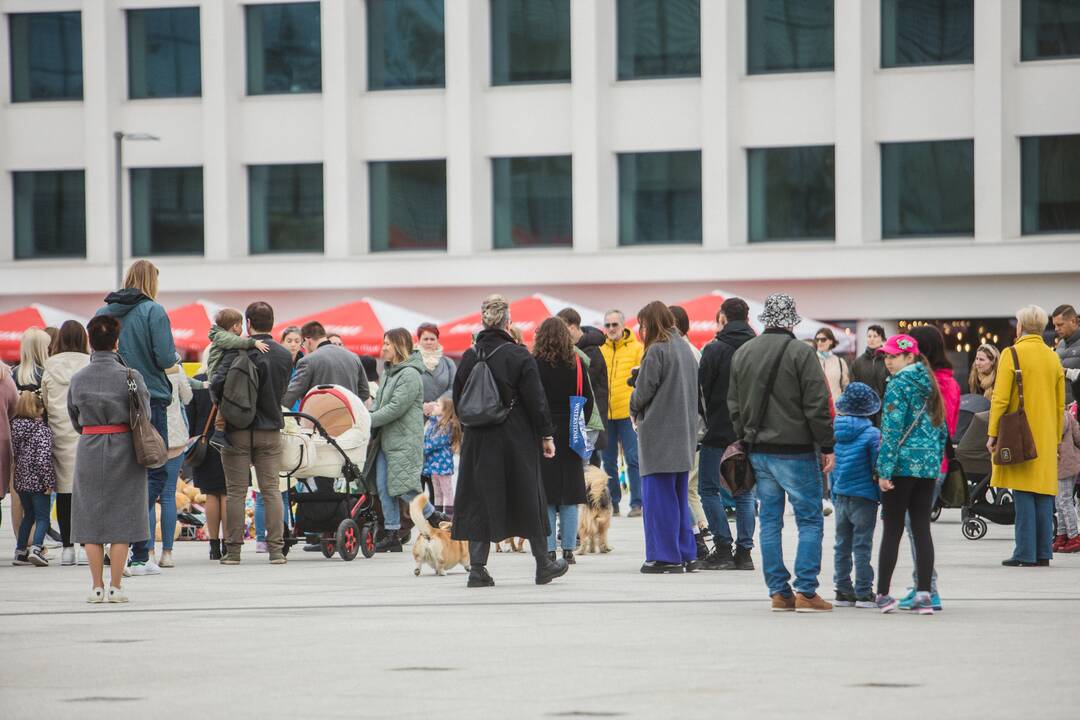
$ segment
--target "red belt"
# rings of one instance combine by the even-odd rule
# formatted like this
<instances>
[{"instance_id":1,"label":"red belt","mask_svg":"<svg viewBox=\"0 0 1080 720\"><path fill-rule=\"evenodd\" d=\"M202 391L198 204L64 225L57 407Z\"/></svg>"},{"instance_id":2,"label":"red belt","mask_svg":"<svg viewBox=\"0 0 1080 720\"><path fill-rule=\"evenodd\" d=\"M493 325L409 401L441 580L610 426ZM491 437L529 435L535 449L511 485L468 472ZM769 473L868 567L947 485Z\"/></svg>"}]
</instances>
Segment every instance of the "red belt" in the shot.
<instances>
[{"instance_id":1,"label":"red belt","mask_svg":"<svg viewBox=\"0 0 1080 720\"><path fill-rule=\"evenodd\" d=\"M127 424L111 424L109 425L94 425L82 427L82 434L89 435L114 434L130 432L131 427Z\"/></svg>"}]
</instances>

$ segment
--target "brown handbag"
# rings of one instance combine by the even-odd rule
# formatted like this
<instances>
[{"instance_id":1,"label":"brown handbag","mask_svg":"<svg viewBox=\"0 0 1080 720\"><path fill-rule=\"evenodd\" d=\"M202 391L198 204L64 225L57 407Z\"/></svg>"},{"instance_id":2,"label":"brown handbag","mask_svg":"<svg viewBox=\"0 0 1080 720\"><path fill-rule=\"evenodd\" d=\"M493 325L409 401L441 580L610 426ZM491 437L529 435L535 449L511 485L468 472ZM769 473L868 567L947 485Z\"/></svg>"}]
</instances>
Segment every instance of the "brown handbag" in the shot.
<instances>
[{"instance_id":1,"label":"brown handbag","mask_svg":"<svg viewBox=\"0 0 1080 720\"><path fill-rule=\"evenodd\" d=\"M164 440L142 408L132 370L128 368L127 375L130 423L133 445L138 463L144 467L155 468L163 466L169 458Z\"/></svg>"},{"instance_id":2,"label":"brown handbag","mask_svg":"<svg viewBox=\"0 0 1080 720\"><path fill-rule=\"evenodd\" d=\"M1015 347L1009 347L1014 363L1015 384L1018 392L1018 408L1015 412L1003 414L999 421L997 440L992 460L994 465L1017 465L1037 458L1037 451L1029 423L1025 411L1022 374L1017 353Z\"/></svg>"}]
</instances>

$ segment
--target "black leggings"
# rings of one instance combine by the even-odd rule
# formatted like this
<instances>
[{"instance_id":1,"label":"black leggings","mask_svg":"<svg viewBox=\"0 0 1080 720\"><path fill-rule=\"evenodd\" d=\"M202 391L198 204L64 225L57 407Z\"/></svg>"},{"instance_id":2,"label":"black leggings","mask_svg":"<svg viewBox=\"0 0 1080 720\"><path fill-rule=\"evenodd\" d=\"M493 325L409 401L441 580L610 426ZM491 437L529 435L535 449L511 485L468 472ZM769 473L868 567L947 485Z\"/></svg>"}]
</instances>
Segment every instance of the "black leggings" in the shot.
<instances>
[{"instance_id":1,"label":"black leggings","mask_svg":"<svg viewBox=\"0 0 1080 720\"><path fill-rule=\"evenodd\" d=\"M883 513L883 533L879 551L878 594L888 595L892 575L896 564L899 546L905 530L905 517L909 512L916 559L917 591L930 592L931 578L934 565L934 549L931 534L930 512L935 485L935 479L904 477L893 477L894 490L881 493Z\"/></svg>"},{"instance_id":2,"label":"black leggings","mask_svg":"<svg viewBox=\"0 0 1080 720\"><path fill-rule=\"evenodd\" d=\"M71 533L71 505L72 495L69 493L56 493L56 511L61 537L63 547L73 547L70 539Z\"/></svg>"}]
</instances>

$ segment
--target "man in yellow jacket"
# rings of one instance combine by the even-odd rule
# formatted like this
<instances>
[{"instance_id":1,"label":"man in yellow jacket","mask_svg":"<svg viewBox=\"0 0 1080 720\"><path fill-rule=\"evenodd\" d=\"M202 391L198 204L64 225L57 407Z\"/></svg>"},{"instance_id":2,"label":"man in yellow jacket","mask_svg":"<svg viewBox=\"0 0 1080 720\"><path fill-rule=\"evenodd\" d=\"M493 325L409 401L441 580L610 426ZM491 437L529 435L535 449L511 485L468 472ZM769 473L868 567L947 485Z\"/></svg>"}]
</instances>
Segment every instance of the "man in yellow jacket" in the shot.
<instances>
[{"instance_id":1,"label":"man in yellow jacket","mask_svg":"<svg viewBox=\"0 0 1080 720\"><path fill-rule=\"evenodd\" d=\"M619 446L621 446L627 467L627 473L630 489L630 510L627 517L637 517L641 515L641 487L638 460L637 436L630 419L629 404L632 388L628 383L633 370L640 365L643 354L643 346L625 325L625 316L620 310L612 310L605 314L604 329L607 339L600 349L607 364L609 395L608 402L608 441L603 453L603 465L608 474L614 514L618 516L621 497L618 466Z\"/></svg>"}]
</instances>

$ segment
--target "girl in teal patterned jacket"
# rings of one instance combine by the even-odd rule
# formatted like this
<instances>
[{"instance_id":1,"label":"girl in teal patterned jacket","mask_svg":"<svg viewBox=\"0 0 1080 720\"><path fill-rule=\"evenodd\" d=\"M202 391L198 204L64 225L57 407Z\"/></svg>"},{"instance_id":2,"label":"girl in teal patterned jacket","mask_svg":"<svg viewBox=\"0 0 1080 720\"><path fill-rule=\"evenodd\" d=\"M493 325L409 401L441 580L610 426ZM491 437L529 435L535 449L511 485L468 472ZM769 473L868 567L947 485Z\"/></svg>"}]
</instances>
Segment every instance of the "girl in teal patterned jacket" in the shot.
<instances>
[{"instance_id":1,"label":"girl in teal patterned jacket","mask_svg":"<svg viewBox=\"0 0 1080 720\"><path fill-rule=\"evenodd\" d=\"M934 551L930 528L930 513L936 479L940 471L947 434L943 399L928 361L920 352L917 341L909 335L895 335L877 351L885 356L885 365L892 376L886 388L881 426L882 442L876 468L882 493L883 529L879 558L877 606L886 614L895 610L899 604L888 592L904 527L905 515L909 514L916 555L917 587L912 609L921 614L933 614L930 591L934 559Z\"/></svg>"}]
</instances>

